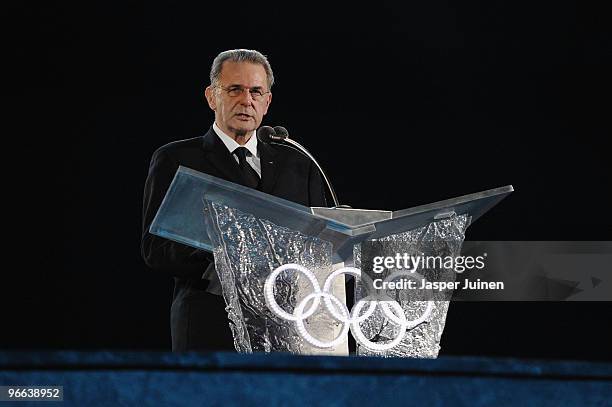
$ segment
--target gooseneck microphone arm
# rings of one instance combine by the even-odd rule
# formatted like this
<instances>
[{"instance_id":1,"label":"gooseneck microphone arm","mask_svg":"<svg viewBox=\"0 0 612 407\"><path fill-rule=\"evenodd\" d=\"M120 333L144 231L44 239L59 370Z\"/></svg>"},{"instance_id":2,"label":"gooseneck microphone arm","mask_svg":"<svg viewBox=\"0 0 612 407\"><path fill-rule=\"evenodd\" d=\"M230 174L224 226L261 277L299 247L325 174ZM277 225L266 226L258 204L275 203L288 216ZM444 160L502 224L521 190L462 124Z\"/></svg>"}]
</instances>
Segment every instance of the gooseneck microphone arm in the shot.
<instances>
[{"instance_id":1,"label":"gooseneck microphone arm","mask_svg":"<svg viewBox=\"0 0 612 407\"><path fill-rule=\"evenodd\" d=\"M269 126L262 126L257 133L258 139L261 141L276 144L281 145L281 141L289 144L290 145L285 147L293 146L297 150L309 158L316 165L322 176L331 194L334 203L334 207L342 207L339 203L334 189L326 174L315 158L301 145L297 142L289 138L288 132L283 126L276 126L274 129Z\"/></svg>"},{"instance_id":2,"label":"gooseneck microphone arm","mask_svg":"<svg viewBox=\"0 0 612 407\"><path fill-rule=\"evenodd\" d=\"M340 206L335 192L326 174L322 168L316 160L305 148L295 141L286 137L285 142L294 146L303 153L311 159L313 163L317 166L325 182L326 183L331 194L334 205L336 207Z\"/></svg>"}]
</instances>

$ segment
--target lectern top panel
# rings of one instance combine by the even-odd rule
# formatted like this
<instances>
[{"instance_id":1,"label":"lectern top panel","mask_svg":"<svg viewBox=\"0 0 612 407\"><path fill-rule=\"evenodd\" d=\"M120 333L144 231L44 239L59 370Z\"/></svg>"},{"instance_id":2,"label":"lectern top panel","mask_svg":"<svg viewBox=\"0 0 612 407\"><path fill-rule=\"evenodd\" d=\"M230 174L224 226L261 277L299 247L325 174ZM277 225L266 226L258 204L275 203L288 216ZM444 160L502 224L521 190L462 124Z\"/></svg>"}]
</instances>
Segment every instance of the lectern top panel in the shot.
<instances>
[{"instance_id":1,"label":"lectern top panel","mask_svg":"<svg viewBox=\"0 0 612 407\"><path fill-rule=\"evenodd\" d=\"M317 236L333 243L336 248L344 247L348 251L348 247L366 239L372 239L412 229L453 214L459 215L468 214L473 221L514 190L511 186L506 186L429 204L397 211L351 209L339 208L311 208L237 184L181 166L178 170L150 227L150 233L198 248L211 251L212 245L207 233L204 219L207 206L206 201L214 202L268 221L276 225L298 231L311 236Z\"/></svg>"}]
</instances>

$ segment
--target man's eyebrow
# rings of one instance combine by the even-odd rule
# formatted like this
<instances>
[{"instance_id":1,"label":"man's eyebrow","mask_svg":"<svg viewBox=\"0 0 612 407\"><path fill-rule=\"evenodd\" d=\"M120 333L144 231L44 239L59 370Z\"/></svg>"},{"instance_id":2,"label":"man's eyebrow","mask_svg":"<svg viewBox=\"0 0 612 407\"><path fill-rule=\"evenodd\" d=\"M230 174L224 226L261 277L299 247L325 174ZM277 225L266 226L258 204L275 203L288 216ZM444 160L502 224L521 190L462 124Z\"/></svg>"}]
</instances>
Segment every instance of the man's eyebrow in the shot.
<instances>
[{"instance_id":1,"label":"man's eyebrow","mask_svg":"<svg viewBox=\"0 0 612 407\"><path fill-rule=\"evenodd\" d=\"M253 90L261 90L265 88L262 86L255 86L250 88L242 85L240 84L230 84L226 87L230 88L234 87L238 87Z\"/></svg>"}]
</instances>

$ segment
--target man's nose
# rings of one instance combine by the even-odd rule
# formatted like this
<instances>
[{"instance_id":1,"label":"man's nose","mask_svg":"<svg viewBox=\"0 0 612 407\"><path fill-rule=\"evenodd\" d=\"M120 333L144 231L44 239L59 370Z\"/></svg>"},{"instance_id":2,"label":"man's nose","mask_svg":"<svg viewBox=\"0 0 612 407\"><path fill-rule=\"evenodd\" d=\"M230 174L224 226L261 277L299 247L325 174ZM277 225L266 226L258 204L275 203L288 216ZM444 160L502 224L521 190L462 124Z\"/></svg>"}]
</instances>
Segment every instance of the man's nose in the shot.
<instances>
[{"instance_id":1,"label":"man's nose","mask_svg":"<svg viewBox=\"0 0 612 407\"><path fill-rule=\"evenodd\" d=\"M246 105L251 105L253 101L253 98L251 94L249 89L244 89L244 90L240 96L240 103Z\"/></svg>"}]
</instances>

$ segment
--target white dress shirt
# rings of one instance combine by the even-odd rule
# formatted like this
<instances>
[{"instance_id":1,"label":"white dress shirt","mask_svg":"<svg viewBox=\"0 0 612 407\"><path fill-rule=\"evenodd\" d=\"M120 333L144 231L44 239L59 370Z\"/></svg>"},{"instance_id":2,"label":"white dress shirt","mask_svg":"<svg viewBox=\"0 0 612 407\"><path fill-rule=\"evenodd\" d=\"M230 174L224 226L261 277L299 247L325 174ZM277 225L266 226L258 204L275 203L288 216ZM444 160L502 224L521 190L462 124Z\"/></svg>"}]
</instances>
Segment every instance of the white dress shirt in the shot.
<instances>
[{"instance_id":1,"label":"white dress shirt","mask_svg":"<svg viewBox=\"0 0 612 407\"><path fill-rule=\"evenodd\" d=\"M238 157L233 153L238 147L246 147L251 154L247 154L246 160L249 165L256 171L261 179L261 161L259 155L258 156L256 131L253 131L253 133L245 145L242 146L220 129L215 122L213 125L213 129L232 155L236 162L239 162Z\"/></svg>"}]
</instances>

